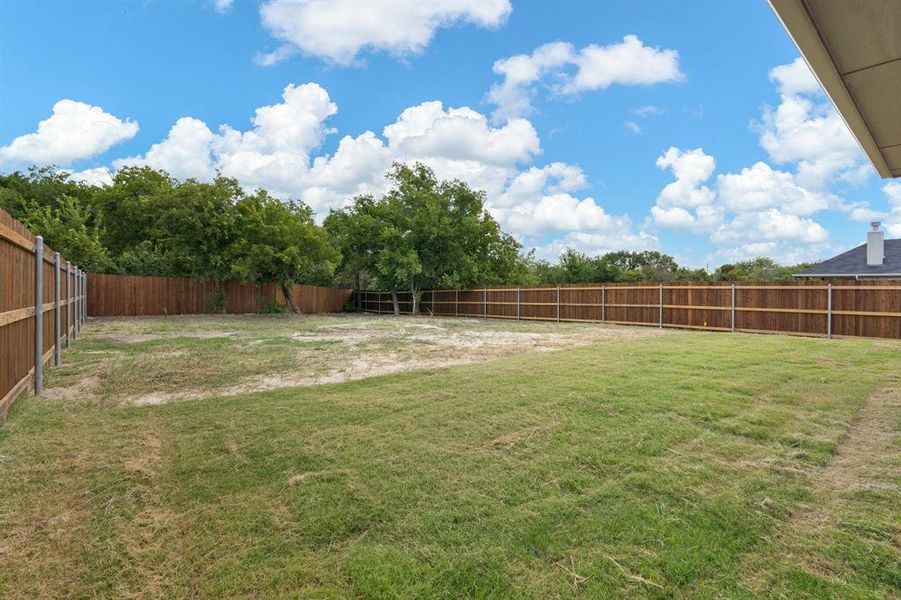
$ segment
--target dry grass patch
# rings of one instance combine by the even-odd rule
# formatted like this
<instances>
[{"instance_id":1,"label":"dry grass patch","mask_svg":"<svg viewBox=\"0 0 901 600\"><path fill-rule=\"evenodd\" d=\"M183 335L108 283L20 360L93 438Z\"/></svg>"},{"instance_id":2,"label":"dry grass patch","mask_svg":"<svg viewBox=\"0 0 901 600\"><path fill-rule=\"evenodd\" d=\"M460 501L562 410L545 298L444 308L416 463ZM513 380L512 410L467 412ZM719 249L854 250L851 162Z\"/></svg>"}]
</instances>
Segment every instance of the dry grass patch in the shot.
<instances>
[{"instance_id":1,"label":"dry grass patch","mask_svg":"<svg viewBox=\"0 0 901 600\"><path fill-rule=\"evenodd\" d=\"M834 454L824 466L808 469L804 474L810 478L809 496L750 559L744 576L750 587L759 591L776 588L790 596L811 585L826 582L844 596L866 595L862 580L875 579L886 592L901 590L901 523L898 508L901 504L901 388L897 384L869 395L857 416L839 439ZM778 560L777 569L767 563ZM848 555L836 561L844 552Z\"/></svg>"},{"instance_id":2,"label":"dry grass patch","mask_svg":"<svg viewBox=\"0 0 901 600\"><path fill-rule=\"evenodd\" d=\"M479 362L515 353L550 351L579 345L678 334L651 328L524 322L502 322L471 319L385 317L353 315L291 317L291 316L228 316L159 317L131 319L93 319L64 366L47 379L48 400L130 403L141 406L162 404L175 400L195 400L211 396L224 397L283 388L338 383L382 375Z\"/></svg>"}]
</instances>

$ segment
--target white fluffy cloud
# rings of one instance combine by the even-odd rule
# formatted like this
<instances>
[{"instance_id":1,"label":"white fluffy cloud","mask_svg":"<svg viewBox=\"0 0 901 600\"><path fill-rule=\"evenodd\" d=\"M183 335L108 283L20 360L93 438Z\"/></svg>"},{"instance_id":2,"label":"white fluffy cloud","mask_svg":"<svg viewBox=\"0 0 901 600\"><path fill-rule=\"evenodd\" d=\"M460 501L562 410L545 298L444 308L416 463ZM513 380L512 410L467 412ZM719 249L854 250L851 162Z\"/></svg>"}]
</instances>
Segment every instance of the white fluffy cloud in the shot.
<instances>
[{"instance_id":1,"label":"white fluffy cloud","mask_svg":"<svg viewBox=\"0 0 901 600\"><path fill-rule=\"evenodd\" d=\"M741 213L721 225L711 236L711 241L718 246L717 255L732 259L741 259L765 255L785 263L797 262L817 258L827 246L829 236L827 231L819 224L811 219L785 213L775 208L765 210Z\"/></svg>"},{"instance_id":2,"label":"white fluffy cloud","mask_svg":"<svg viewBox=\"0 0 901 600\"><path fill-rule=\"evenodd\" d=\"M754 124L754 129L759 132L761 145L767 152L771 160L778 164L796 163L798 183L809 188L824 188L836 178L860 179L860 170L868 171L865 158L859 146L839 114L823 95L819 86L806 64L800 58L789 64L776 67L770 71L770 79L776 83L780 92L780 103L776 108L766 107L761 122Z\"/></svg>"},{"instance_id":3,"label":"white fluffy cloud","mask_svg":"<svg viewBox=\"0 0 901 600\"><path fill-rule=\"evenodd\" d=\"M489 198L489 210L503 228L516 234L529 246L535 246L541 258L555 259L567 246L592 254L618 249L646 249L656 246L657 240L653 235L635 232L628 215L612 215L591 197L579 198L573 193L586 185L586 177L580 168L564 163L556 162L542 167L532 167L517 174L500 194ZM549 235L556 238L549 242L541 242Z\"/></svg>"},{"instance_id":4,"label":"white fluffy cloud","mask_svg":"<svg viewBox=\"0 0 901 600\"><path fill-rule=\"evenodd\" d=\"M488 94L488 101L498 106L493 115L495 119L500 120L528 115L532 111L531 100L537 85L544 81L547 88L554 94L570 95L585 91L603 89L615 85L646 85L683 80L684 76L679 67L678 52L670 49L662 49L646 46L636 35L626 35L622 42L603 46L591 44L577 51L570 43L556 42L541 45L530 54L517 55L496 61L493 67L494 72L503 77L503 81L492 86Z\"/></svg>"},{"instance_id":5,"label":"white fluffy cloud","mask_svg":"<svg viewBox=\"0 0 901 600\"><path fill-rule=\"evenodd\" d=\"M74 161L99 156L113 146L134 137L139 129L138 123L128 119L120 119L96 106L64 98L54 105L52 115L38 124L37 131L17 137L9 145L0 147L0 161L44 165L54 164L66 167Z\"/></svg>"},{"instance_id":6,"label":"white fluffy cloud","mask_svg":"<svg viewBox=\"0 0 901 600\"><path fill-rule=\"evenodd\" d=\"M324 121L338 111L325 90L316 84L309 83L297 86L291 84L284 89L281 103L256 109L251 131L240 131L224 124L216 134L201 120L191 117L183 117L172 126L166 139L153 145L144 155L113 161L116 168L128 165L146 165L165 170L179 178L193 177L204 180L212 178L216 170L239 179L247 188L265 187L277 194L286 196L295 195L301 190L297 184L307 171L311 151L319 146L327 132Z\"/></svg>"},{"instance_id":7,"label":"white fluffy cloud","mask_svg":"<svg viewBox=\"0 0 901 600\"><path fill-rule=\"evenodd\" d=\"M715 258L730 260L766 255L788 262L819 258L824 251L831 251L828 232L812 218L823 211L833 209L849 213L853 219L864 220L883 218L890 229L894 212L873 211L866 203L846 204L830 188L837 180L854 186L872 175L872 170L841 118L825 98L818 83L804 61L800 57L791 63L772 68L769 75L781 95L777 108L765 107L761 121L751 124L771 162L787 167L778 169L765 162L758 162L735 173L717 174L715 187L705 185L716 169L714 159L699 149L688 151L671 148L657 160L657 167L672 169L675 180L663 188L651 210L649 225L657 228L709 233ZM901 209L898 209L899 230L901 226ZM892 188L885 193L891 198ZM901 184L896 192L901 196Z\"/></svg>"},{"instance_id":8,"label":"white fluffy cloud","mask_svg":"<svg viewBox=\"0 0 901 600\"><path fill-rule=\"evenodd\" d=\"M864 222L881 221L890 236L901 237L901 182L892 181L884 185L882 189L887 201L887 210L873 210L867 202L854 207L850 211L851 219Z\"/></svg>"},{"instance_id":9,"label":"white fluffy cloud","mask_svg":"<svg viewBox=\"0 0 901 600\"><path fill-rule=\"evenodd\" d=\"M405 109L395 123L385 127L383 132L393 150L401 155L420 157L440 157L458 160L473 160L491 165L506 166L528 160L540 152L540 140L532 124L526 119L515 119L498 128L491 127L483 115L467 107L444 109L441 102L433 101Z\"/></svg>"},{"instance_id":10,"label":"white fluffy cloud","mask_svg":"<svg viewBox=\"0 0 901 600\"><path fill-rule=\"evenodd\" d=\"M654 228L707 233L715 247L714 255L731 260L767 255L785 261L813 258L824 247L828 239L827 231L812 219L802 217L822 211L829 205L830 195L800 187L791 173L775 170L765 163L759 162L738 172L717 175L715 189L705 185L715 171L715 160L701 149L683 150L672 147L657 159L657 167L671 169L676 180L662 188L652 209L649 222Z\"/></svg>"},{"instance_id":11,"label":"white fluffy cloud","mask_svg":"<svg viewBox=\"0 0 901 600\"><path fill-rule=\"evenodd\" d=\"M659 247L659 240L646 232L635 232L627 215L616 219L614 228L591 232L572 232L536 247L536 256L552 261L557 258L569 247L591 256L601 255L610 252L629 250L637 251L655 249Z\"/></svg>"},{"instance_id":12,"label":"white fluffy cloud","mask_svg":"<svg viewBox=\"0 0 901 600\"><path fill-rule=\"evenodd\" d=\"M750 167L742 169L740 173L721 174L717 178L717 187L720 199L726 209L738 212L758 210L769 208L777 208L789 214L804 216L814 214L829 207L831 198L829 194L816 190L809 190L797 184L792 173L772 169L767 163L759 162Z\"/></svg>"},{"instance_id":13,"label":"white fluffy cloud","mask_svg":"<svg viewBox=\"0 0 901 600\"><path fill-rule=\"evenodd\" d=\"M262 187L279 196L302 199L322 217L329 209L341 207L358 193L382 194L386 187L385 175L393 162L421 162L431 167L441 179L458 178L487 193L487 207L504 227L530 246L539 246L542 252L556 252L558 246L544 242L548 235L562 236L578 249L654 247L654 235L635 233L628 215L610 215L594 198L575 196L575 192L586 185L586 176L579 167L557 162L542 166L529 166L541 153L540 139L527 119L511 119L501 126L492 126L484 115L468 107L444 107L441 102L426 102L404 109L395 121L384 127L380 136L370 131L342 138L332 155L316 153L329 130L326 123L338 110L324 89L313 83L286 87L281 103L256 109L251 130L241 131L224 124L215 132L197 118L185 117L177 121L166 138L141 155L115 161L114 166L146 165L164 169L179 178L211 179L217 171L236 178L247 188Z\"/></svg>"},{"instance_id":14,"label":"white fluffy cloud","mask_svg":"<svg viewBox=\"0 0 901 600\"><path fill-rule=\"evenodd\" d=\"M711 231L720 223L722 215L721 208L714 206L715 194L705 183L715 171L715 159L700 148L687 151L672 147L657 159L656 164L658 168L671 170L675 179L661 190L651 211L651 219L654 225L663 229L685 230L698 233Z\"/></svg>"},{"instance_id":15,"label":"white fluffy cloud","mask_svg":"<svg viewBox=\"0 0 901 600\"><path fill-rule=\"evenodd\" d=\"M495 195L500 193L522 164L532 161L541 151L538 134L526 119L514 120L501 127L492 127L485 116L467 107L446 108L439 102L427 102L408 108L383 130L382 137L368 131L354 137L345 135L332 155L315 155L329 130L326 123L338 110L323 88L315 83L286 86L280 103L255 110L251 130L242 131L225 124L214 131L205 123L193 117L180 118L163 141L154 144L145 154L113 161L116 169L128 165L148 165L166 170L176 177L210 180L217 171L236 178L247 188L262 187L281 197L301 198L321 214L340 205L357 193L380 193L385 187L384 175L394 161L408 162L419 161L429 165L443 178L460 178Z\"/></svg>"},{"instance_id":16,"label":"white fluffy cloud","mask_svg":"<svg viewBox=\"0 0 901 600\"><path fill-rule=\"evenodd\" d=\"M901 237L901 183L897 182L889 182L882 189L889 201L889 210L884 217L885 221L885 225L890 235L897 237Z\"/></svg>"},{"instance_id":17,"label":"white fluffy cloud","mask_svg":"<svg viewBox=\"0 0 901 600\"><path fill-rule=\"evenodd\" d=\"M112 172L106 167L96 167L74 172L70 172L70 179L92 185L97 185L102 186L111 185L113 181Z\"/></svg>"},{"instance_id":18,"label":"white fluffy cloud","mask_svg":"<svg viewBox=\"0 0 901 600\"><path fill-rule=\"evenodd\" d=\"M702 185L712 174L715 168L715 161L713 157L704 153L702 148L685 151L671 147L655 161L658 168L663 169L668 168L672 170L675 181L665 186L658 197L658 203L664 206L677 206L685 208L694 208L711 203L713 199L713 192L706 186Z\"/></svg>"},{"instance_id":19,"label":"white fluffy cloud","mask_svg":"<svg viewBox=\"0 0 901 600\"><path fill-rule=\"evenodd\" d=\"M263 27L284 44L272 52L258 55L257 62L263 65L273 64L298 51L340 65L348 65L354 62L363 50L385 51L397 56L405 56L421 52L430 42L436 31L462 22L490 29L503 24L512 9L509 0L455 0L447 2L328 0L308 0L301 2L289 0L268 0L260 8Z\"/></svg>"},{"instance_id":20,"label":"white fluffy cloud","mask_svg":"<svg viewBox=\"0 0 901 600\"><path fill-rule=\"evenodd\" d=\"M552 232L569 232L611 229L613 218L591 198L579 199L569 193L585 186L585 174L577 167L558 162L542 167L533 167L517 175L497 198L491 202L491 210L500 223L512 231L526 235L540 235Z\"/></svg>"},{"instance_id":21,"label":"white fluffy cloud","mask_svg":"<svg viewBox=\"0 0 901 600\"><path fill-rule=\"evenodd\" d=\"M217 13L224 14L228 12L233 8L234 0L213 0L212 4L213 8Z\"/></svg>"},{"instance_id":22,"label":"white fluffy cloud","mask_svg":"<svg viewBox=\"0 0 901 600\"><path fill-rule=\"evenodd\" d=\"M210 144L215 136L203 121L192 117L183 117L178 120L169 131L166 139L153 145L144 155L114 160L112 165L117 169L127 165L140 166L145 165L165 170L175 177L184 178L192 177L200 179L210 179L214 173L214 169Z\"/></svg>"},{"instance_id":23,"label":"white fluffy cloud","mask_svg":"<svg viewBox=\"0 0 901 600\"><path fill-rule=\"evenodd\" d=\"M817 93L821 91L821 87L807 64L802 57L798 57L791 63L774 67L769 71L769 79L778 85L779 94L786 96Z\"/></svg>"}]
</instances>

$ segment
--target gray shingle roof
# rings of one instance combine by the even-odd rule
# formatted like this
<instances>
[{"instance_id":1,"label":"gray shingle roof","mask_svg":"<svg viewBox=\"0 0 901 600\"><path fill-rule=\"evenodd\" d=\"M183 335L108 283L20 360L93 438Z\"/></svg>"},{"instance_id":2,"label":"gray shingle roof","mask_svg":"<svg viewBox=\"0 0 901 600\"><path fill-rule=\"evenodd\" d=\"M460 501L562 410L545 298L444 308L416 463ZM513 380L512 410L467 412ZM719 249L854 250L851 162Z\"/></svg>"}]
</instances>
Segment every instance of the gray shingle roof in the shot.
<instances>
[{"instance_id":1,"label":"gray shingle roof","mask_svg":"<svg viewBox=\"0 0 901 600\"><path fill-rule=\"evenodd\" d=\"M817 264L804 271L800 272L795 276L844 276L879 277L894 276L901 277L901 239L886 239L884 243L884 263L879 266L867 266L866 261L866 243Z\"/></svg>"}]
</instances>

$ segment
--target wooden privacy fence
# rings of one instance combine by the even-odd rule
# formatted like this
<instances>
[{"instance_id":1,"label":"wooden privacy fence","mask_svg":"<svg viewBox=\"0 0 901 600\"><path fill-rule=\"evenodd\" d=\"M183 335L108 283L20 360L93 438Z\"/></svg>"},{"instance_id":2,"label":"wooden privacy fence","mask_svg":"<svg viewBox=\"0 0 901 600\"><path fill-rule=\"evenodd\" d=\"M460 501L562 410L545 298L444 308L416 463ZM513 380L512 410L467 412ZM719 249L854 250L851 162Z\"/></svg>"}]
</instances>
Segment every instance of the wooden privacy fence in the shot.
<instances>
[{"instance_id":1,"label":"wooden privacy fence","mask_svg":"<svg viewBox=\"0 0 901 600\"><path fill-rule=\"evenodd\" d=\"M573 322L592 322L723 331L774 332L803 335L875 337L901 339L901 281L870 281L836 280L829 282L744 283L603 284L587 285L496 287L465 290L427 290L421 296L422 312L433 315ZM359 305L364 312L393 313L391 292L362 291L357 293ZM411 292L398 292L401 313L410 314L412 307Z\"/></svg>"},{"instance_id":2,"label":"wooden privacy fence","mask_svg":"<svg viewBox=\"0 0 901 600\"><path fill-rule=\"evenodd\" d=\"M134 316L176 314L210 314L218 311L210 303L211 294L216 290L213 282L177 277L156 277L92 274L88 296L89 316ZM272 305L286 306L286 302L280 288L274 283L248 284L231 280L220 283L224 294L224 311L230 314L257 313ZM352 299L353 290L343 288L331 288L307 285L294 285L291 291L293 300L303 313L341 312L345 304Z\"/></svg>"},{"instance_id":3,"label":"wooden privacy fence","mask_svg":"<svg viewBox=\"0 0 901 600\"><path fill-rule=\"evenodd\" d=\"M4 421L9 408L19 395L32 386L37 395L42 392L44 364L52 359L55 365L60 365L62 344L69 348L86 316L85 290L87 286L87 275L44 244L40 236L33 236L22 224L0 209L0 422Z\"/></svg>"}]
</instances>

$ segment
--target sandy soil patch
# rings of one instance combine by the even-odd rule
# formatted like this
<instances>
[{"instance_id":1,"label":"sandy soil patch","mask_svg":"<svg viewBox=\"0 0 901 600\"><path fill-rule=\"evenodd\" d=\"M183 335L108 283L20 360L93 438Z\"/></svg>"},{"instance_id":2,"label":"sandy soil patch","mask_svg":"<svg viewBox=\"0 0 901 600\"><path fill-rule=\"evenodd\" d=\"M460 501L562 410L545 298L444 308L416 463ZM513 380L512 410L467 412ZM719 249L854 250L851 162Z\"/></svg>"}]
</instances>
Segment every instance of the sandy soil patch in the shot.
<instances>
[{"instance_id":1,"label":"sandy soil patch","mask_svg":"<svg viewBox=\"0 0 901 600\"><path fill-rule=\"evenodd\" d=\"M49 390L51 400L74 400L103 391L111 401L147 406L182 400L239 395L282 388L331 384L402 372L467 364L523 352L544 352L576 346L631 338L681 334L672 330L587 324L391 316L310 316L292 317L278 316L249 317L216 316L94 320L85 331L86 353L95 351L88 345L93 339L105 345L122 344L121 349L100 355L94 353L94 370L76 383ZM226 339L221 347L203 347L203 360L191 360L197 351L183 341L213 338ZM137 355L127 344L179 339L178 345L161 344ZM212 375L217 365L232 359L226 376ZM146 373L153 373L166 383L158 385Z\"/></svg>"}]
</instances>

